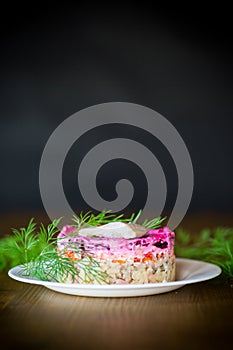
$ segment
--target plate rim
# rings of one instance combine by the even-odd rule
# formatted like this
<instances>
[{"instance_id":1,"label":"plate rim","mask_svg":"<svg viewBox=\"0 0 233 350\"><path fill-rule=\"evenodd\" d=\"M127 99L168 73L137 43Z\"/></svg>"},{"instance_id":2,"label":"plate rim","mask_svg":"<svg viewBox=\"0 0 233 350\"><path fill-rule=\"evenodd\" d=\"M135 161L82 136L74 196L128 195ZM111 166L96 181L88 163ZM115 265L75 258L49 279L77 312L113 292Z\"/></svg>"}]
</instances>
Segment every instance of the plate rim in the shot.
<instances>
[{"instance_id":1,"label":"plate rim","mask_svg":"<svg viewBox=\"0 0 233 350\"><path fill-rule=\"evenodd\" d=\"M139 284L90 284L68 283L47 281L25 277L18 276L16 272L23 269L22 264L11 268L8 272L8 276L13 279L17 281L32 284L41 285L50 288L56 287L61 289L64 288L68 288L86 290L84 289L93 290L108 290L109 292L114 290L123 290L148 289L161 288L168 287L172 287L185 286L183 285L206 281L215 278L221 274L222 270L218 265L211 263L199 260L194 259L180 258L176 257L176 263L193 263L199 265L209 266L213 270L209 275L197 276L186 279L172 281L172 282L151 283Z\"/></svg>"}]
</instances>

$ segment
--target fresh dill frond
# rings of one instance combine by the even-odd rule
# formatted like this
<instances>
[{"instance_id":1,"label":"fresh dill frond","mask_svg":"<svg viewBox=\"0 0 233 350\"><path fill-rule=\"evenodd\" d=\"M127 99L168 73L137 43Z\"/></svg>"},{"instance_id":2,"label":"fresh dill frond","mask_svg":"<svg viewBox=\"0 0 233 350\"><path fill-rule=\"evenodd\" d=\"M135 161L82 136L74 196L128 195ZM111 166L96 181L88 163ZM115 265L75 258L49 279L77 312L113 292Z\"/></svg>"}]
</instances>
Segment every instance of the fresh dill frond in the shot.
<instances>
[{"instance_id":1,"label":"fresh dill frond","mask_svg":"<svg viewBox=\"0 0 233 350\"><path fill-rule=\"evenodd\" d=\"M109 277L107 273L103 271L98 262L94 260L88 255L83 258L77 259L70 258L66 253L61 251L59 252L55 249L51 250L41 252L41 254L33 260L26 264L23 264L24 270L22 270L22 276L29 276L40 280L57 282L84 283L108 283ZM73 253L79 254L80 252L77 246L73 251Z\"/></svg>"},{"instance_id":2,"label":"fresh dill frond","mask_svg":"<svg viewBox=\"0 0 233 350\"><path fill-rule=\"evenodd\" d=\"M34 223L34 219L30 219L28 226L25 228L20 228L19 230L15 229L11 229L15 237L15 249L18 250L19 254L21 254L23 258L26 263L31 260L31 253L37 242L37 238L35 234L36 224Z\"/></svg>"},{"instance_id":3,"label":"fresh dill frond","mask_svg":"<svg viewBox=\"0 0 233 350\"><path fill-rule=\"evenodd\" d=\"M98 214L94 215L93 213L89 212L85 213L85 215L82 211L79 216L75 215L74 215L72 219L74 222L78 230L82 227L94 226L98 226L114 222L119 222L131 223L135 224L139 222L138 221L142 213L142 210L139 210L139 212L135 214L134 212L129 218L126 218L123 213L118 215L111 213L111 211L103 211ZM162 223L166 218L157 217L150 220L145 220L141 225L148 229L154 229L160 227Z\"/></svg>"},{"instance_id":4,"label":"fresh dill frond","mask_svg":"<svg viewBox=\"0 0 233 350\"><path fill-rule=\"evenodd\" d=\"M1 239L0 240L0 271L17 265L26 264L33 260L41 254L41 252L46 250L51 249L51 245L56 243L56 235L59 231L57 227L61 219L57 219L50 223L46 229L42 223L37 231L37 226L33 217L29 222L27 227L17 229L13 228L12 231L13 235L9 235Z\"/></svg>"},{"instance_id":5,"label":"fresh dill frond","mask_svg":"<svg viewBox=\"0 0 233 350\"><path fill-rule=\"evenodd\" d=\"M138 221L142 213L142 212L141 208L137 214L135 214L133 213L130 219L129 219L131 223L136 224Z\"/></svg>"},{"instance_id":6,"label":"fresh dill frond","mask_svg":"<svg viewBox=\"0 0 233 350\"><path fill-rule=\"evenodd\" d=\"M23 262L28 262L32 257L32 253L36 246L37 242L37 238L35 234L36 225L33 218L29 222L28 226L23 228L17 229L13 228L12 231L13 235L11 237L10 235L5 237L0 240L0 270L4 269L5 267L17 265Z\"/></svg>"},{"instance_id":7,"label":"fresh dill frond","mask_svg":"<svg viewBox=\"0 0 233 350\"><path fill-rule=\"evenodd\" d=\"M128 223L133 222L135 224L142 212L141 209L137 215L133 214L132 214L130 218L128 218L124 217L124 214L121 214L117 215L110 212L112 211L103 211L98 214L95 215L89 211L89 212L85 213L81 212L79 216L75 215L74 215L72 219L74 222L78 230L82 227L94 226L98 226L114 222L123 222Z\"/></svg>"},{"instance_id":8,"label":"fresh dill frond","mask_svg":"<svg viewBox=\"0 0 233 350\"><path fill-rule=\"evenodd\" d=\"M218 265L222 270L222 277L226 279L233 279L233 228L218 227L211 229L202 229L199 233L195 234L191 234L185 231L181 228L176 229L175 252L178 257L194 259L200 260L212 263Z\"/></svg>"},{"instance_id":9,"label":"fresh dill frond","mask_svg":"<svg viewBox=\"0 0 233 350\"><path fill-rule=\"evenodd\" d=\"M30 220L28 225L26 228L12 229L13 235L5 237L0 240L0 271L19 265L23 266L22 274L28 276L41 280L61 282L68 279L71 282L87 282L94 281L98 283L107 283L109 276L101 268L99 264L88 256L75 260L62 253L57 251L57 234L59 230L57 227L61 219L62 218L55 220L46 227L42 222L37 230L36 228L36 224L33 219ZM78 256L80 253L80 248L77 246L71 248Z\"/></svg>"},{"instance_id":10,"label":"fresh dill frond","mask_svg":"<svg viewBox=\"0 0 233 350\"><path fill-rule=\"evenodd\" d=\"M146 228L151 230L161 227L161 224L165 221L166 217L162 218L160 217L156 217L158 218L155 218L151 220L146 220L142 223L142 227L143 226Z\"/></svg>"}]
</instances>

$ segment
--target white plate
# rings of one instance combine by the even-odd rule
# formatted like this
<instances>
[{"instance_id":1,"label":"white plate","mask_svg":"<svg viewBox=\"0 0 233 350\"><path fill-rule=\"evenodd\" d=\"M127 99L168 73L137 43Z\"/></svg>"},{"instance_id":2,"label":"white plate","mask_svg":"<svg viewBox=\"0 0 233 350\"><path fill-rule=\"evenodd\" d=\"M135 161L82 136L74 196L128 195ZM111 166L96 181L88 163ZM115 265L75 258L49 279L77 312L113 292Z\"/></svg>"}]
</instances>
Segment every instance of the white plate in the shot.
<instances>
[{"instance_id":1,"label":"white plate","mask_svg":"<svg viewBox=\"0 0 233 350\"><path fill-rule=\"evenodd\" d=\"M176 258L176 281L172 282L159 283L137 284L129 284L101 285L97 284L93 285L79 284L66 283L50 282L31 278L26 276L22 277L23 267L17 266L8 271L8 275L12 278L18 281L33 284L42 285L52 290L67 294L83 296L100 297L130 297L152 295L173 291L185 285L205 281L211 279L217 276L221 273L221 269L216 265L196 260Z\"/></svg>"}]
</instances>

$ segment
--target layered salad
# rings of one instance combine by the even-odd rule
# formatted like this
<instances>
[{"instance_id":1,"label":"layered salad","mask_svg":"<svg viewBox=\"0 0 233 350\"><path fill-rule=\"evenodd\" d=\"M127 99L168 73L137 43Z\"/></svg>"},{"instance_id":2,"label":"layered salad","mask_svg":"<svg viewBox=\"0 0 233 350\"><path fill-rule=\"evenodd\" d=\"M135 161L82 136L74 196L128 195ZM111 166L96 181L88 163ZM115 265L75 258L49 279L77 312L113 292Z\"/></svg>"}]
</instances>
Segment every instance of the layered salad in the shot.
<instances>
[{"instance_id":1,"label":"layered salad","mask_svg":"<svg viewBox=\"0 0 233 350\"><path fill-rule=\"evenodd\" d=\"M60 253L72 259L77 262L77 269L79 269L78 261L85 261L85 257L91 258L92 262L96 262L107 276L107 283L112 284L133 284L156 283L164 283L175 280L175 265L174 244L175 234L167 226L156 229L149 229L138 224L119 222L114 222L96 227L87 227L78 229L77 226L68 225L64 226L58 235L57 240L57 248ZM85 281L85 269L81 269L78 273L82 277L82 281ZM96 283L94 274L86 283L92 284ZM68 275L65 282L69 282L69 277Z\"/></svg>"}]
</instances>

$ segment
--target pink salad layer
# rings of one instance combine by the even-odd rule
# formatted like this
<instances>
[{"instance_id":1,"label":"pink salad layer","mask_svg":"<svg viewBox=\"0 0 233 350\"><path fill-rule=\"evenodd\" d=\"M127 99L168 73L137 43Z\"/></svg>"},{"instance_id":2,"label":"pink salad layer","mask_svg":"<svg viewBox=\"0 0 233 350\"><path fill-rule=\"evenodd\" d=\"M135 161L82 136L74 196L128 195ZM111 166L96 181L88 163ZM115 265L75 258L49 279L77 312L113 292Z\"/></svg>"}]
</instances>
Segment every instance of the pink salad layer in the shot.
<instances>
[{"instance_id":1,"label":"pink salad layer","mask_svg":"<svg viewBox=\"0 0 233 350\"><path fill-rule=\"evenodd\" d=\"M140 259L147 257L151 259L155 259L163 253L167 256L174 256L174 242L175 234L169 228L165 227L153 230L148 230L147 235L143 237L131 239L119 238L102 238L96 237L88 238L90 237L79 236L75 227L66 225L62 229L58 236L58 249L72 251L72 248L76 247L77 249L79 246L83 253L91 255L101 259L135 259L135 257Z\"/></svg>"}]
</instances>

